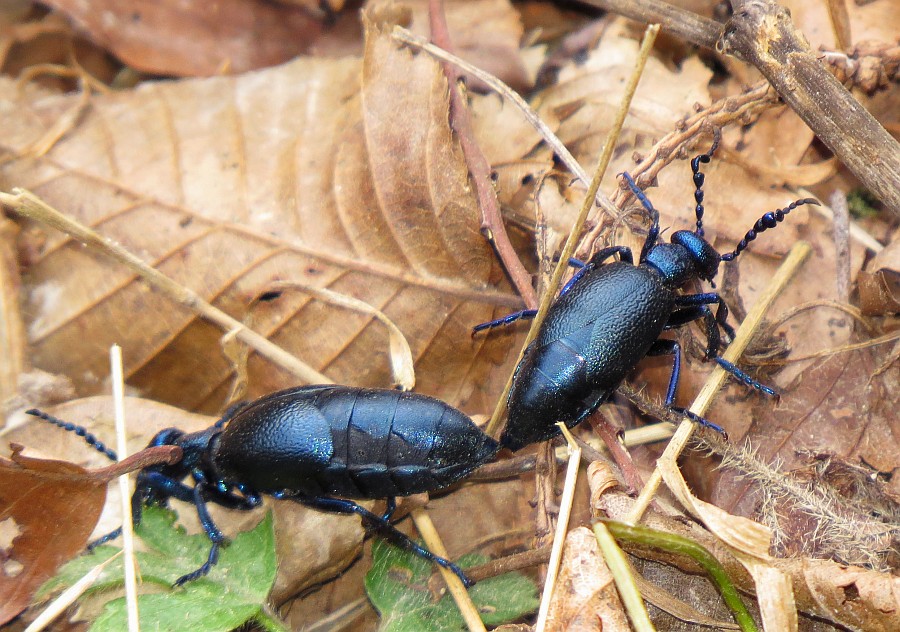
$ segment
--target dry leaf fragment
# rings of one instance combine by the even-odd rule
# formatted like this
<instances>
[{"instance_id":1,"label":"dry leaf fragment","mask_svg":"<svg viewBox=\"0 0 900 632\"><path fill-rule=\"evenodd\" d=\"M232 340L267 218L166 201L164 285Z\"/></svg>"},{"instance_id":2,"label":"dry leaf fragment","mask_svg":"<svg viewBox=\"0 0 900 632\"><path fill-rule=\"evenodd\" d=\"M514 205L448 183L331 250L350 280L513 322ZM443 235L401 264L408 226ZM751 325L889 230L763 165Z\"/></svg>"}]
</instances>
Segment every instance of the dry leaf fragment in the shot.
<instances>
[{"instance_id":1,"label":"dry leaf fragment","mask_svg":"<svg viewBox=\"0 0 900 632\"><path fill-rule=\"evenodd\" d=\"M301 8L277 5L259 0L220 0L212 4L201 0L156 0L150 3L131 0L97 0L87 3L71 0L50 0L48 4L65 13L97 42L110 50L131 67L151 74L185 76L208 76L228 72L237 73L282 63L305 51L321 33L323 24Z\"/></svg>"},{"instance_id":2,"label":"dry leaf fragment","mask_svg":"<svg viewBox=\"0 0 900 632\"><path fill-rule=\"evenodd\" d=\"M546 630L567 630L581 632L631 630L610 572L603 559L593 533L586 526L571 530L567 535L562 563L548 614Z\"/></svg>"},{"instance_id":3,"label":"dry leaf fragment","mask_svg":"<svg viewBox=\"0 0 900 632\"><path fill-rule=\"evenodd\" d=\"M106 481L97 478L79 466L66 462L30 458L21 455L22 446L13 446L12 460L0 458L0 524L3 528L2 555L3 563L0 567L0 624L6 623L27 606L35 590L55 573L60 566L83 550L102 510L106 496Z\"/></svg>"},{"instance_id":4,"label":"dry leaf fragment","mask_svg":"<svg viewBox=\"0 0 900 632\"><path fill-rule=\"evenodd\" d=\"M858 285L860 297L860 308L864 314L872 316L891 315L900 313L900 239L895 239L879 253L869 263L865 271L861 272L858 279Z\"/></svg>"}]
</instances>

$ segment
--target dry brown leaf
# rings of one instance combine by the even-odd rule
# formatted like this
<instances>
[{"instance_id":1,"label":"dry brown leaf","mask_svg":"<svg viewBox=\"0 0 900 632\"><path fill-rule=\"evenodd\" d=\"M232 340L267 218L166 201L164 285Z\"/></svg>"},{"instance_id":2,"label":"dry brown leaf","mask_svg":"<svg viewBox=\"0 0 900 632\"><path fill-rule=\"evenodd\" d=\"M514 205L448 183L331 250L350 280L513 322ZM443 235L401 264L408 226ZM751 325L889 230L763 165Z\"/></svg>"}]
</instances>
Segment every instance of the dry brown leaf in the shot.
<instances>
[{"instance_id":1,"label":"dry brown leaf","mask_svg":"<svg viewBox=\"0 0 900 632\"><path fill-rule=\"evenodd\" d=\"M185 76L209 76L225 72L238 73L282 63L305 51L322 32L324 24L302 8L275 5L261 0L220 0L213 5L202 0L157 0L151 3L128 0L97 0L87 3L70 0L49 0L48 4L66 14L97 43L112 51L126 64L138 70L153 74Z\"/></svg>"},{"instance_id":2,"label":"dry brown leaf","mask_svg":"<svg viewBox=\"0 0 900 632\"><path fill-rule=\"evenodd\" d=\"M868 264L865 271L861 272L858 281L860 297L860 307L865 315L895 315L900 313L900 238L893 240L879 253Z\"/></svg>"},{"instance_id":3,"label":"dry brown leaf","mask_svg":"<svg viewBox=\"0 0 900 632\"><path fill-rule=\"evenodd\" d=\"M837 623L847 628L875 632L889 632L900 629L900 578L888 573L880 573L855 567L849 567L826 561L798 559L779 561L779 566L792 577L798 606L804 611Z\"/></svg>"},{"instance_id":4,"label":"dry brown leaf","mask_svg":"<svg viewBox=\"0 0 900 632\"><path fill-rule=\"evenodd\" d=\"M900 465L900 455L895 438L900 432L895 399L892 395L898 388L896 371L889 371L874 379L870 378L878 364L870 348L827 357L807 371L787 390L790 396L784 397L769 416L754 423L749 436L756 449L756 457L767 463L778 462L781 470L786 471L805 465L805 453L828 453L850 462L862 461L882 472L894 472ZM747 483L736 483L726 476L720 480L713 498L715 503L730 511L744 515L754 515L759 500L756 494L748 494Z\"/></svg>"},{"instance_id":5,"label":"dry brown leaf","mask_svg":"<svg viewBox=\"0 0 900 632\"><path fill-rule=\"evenodd\" d=\"M523 32L521 21L518 12L514 10L509 0L445 0L440 3L443 7L454 53L483 70L499 78L518 91L527 90L531 84L523 62L519 45ZM410 30L419 35L430 36L428 12L429 0L404 0L398 4L411 8L413 17ZM470 79L468 84L471 88L484 90L480 81ZM386 0L375 0L368 3L371 7L385 4Z\"/></svg>"},{"instance_id":6,"label":"dry brown leaf","mask_svg":"<svg viewBox=\"0 0 900 632\"><path fill-rule=\"evenodd\" d=\"M580 632L630 630L630 626L611 574L603 559L593 532L584 526L570 531L567 536L560 570L548 613L546 629L550 631L567 630Z\"/></svg>"},{"instance_id":7,"label":"dry brown leaf","mask_svg":"<svg viewBox=\"0 0 900 632\"><path fill-rule=\"evenodd\" d=\"M517 297L488 287L500 281L499 268L478 229L479 217L465 167L447 125L447 86L436 65L428 57L400 50L373 27L362 66L358 60L305 60L239 77L144 85L134 92L95 99L86 118L43 159L7 161L0 176L4 188L21 184L117 241L239 319L262 288L279 278L322 287L363 300L386 314L406 335L415 357L419 389L455 404L468 402L479 411L493 405L490 373L508 359L509 337L470 337L470 326L519 307ZM76 377L80 392L92 392L107 373L104 349L115 340L125 349L127 382L151 396L190 409L219 409L227 394L231 368L219 350L219 331L148 291L127 272L53 233L29 268L26 283L29 334L36 366ZM391 383L387 336L371 319L294 294L258 306L253 313L259 331L340 383L382 386ZM14 154L37 136L72 99L32 94L31 101L4 108L5 152ZM270 392L295 381L254 356L250 358L251 396Z\"/></svg>"},{"instance_id":8,"label":"dry brown leaf","mask_svg":"<svg viewBox=\"0 0 900 632\"><path fill-rule=\"evenodd\" d=\"M0 625L7 623L28 605L37 588L54 575L59 567L83 549L103 507L106 494L106 483L98 479L79 466L63 461L28 458L20 453L21 446L15 446L11 460L0 458L0 551L4 563L0 567Z\"/></svg>"}]
</instances>

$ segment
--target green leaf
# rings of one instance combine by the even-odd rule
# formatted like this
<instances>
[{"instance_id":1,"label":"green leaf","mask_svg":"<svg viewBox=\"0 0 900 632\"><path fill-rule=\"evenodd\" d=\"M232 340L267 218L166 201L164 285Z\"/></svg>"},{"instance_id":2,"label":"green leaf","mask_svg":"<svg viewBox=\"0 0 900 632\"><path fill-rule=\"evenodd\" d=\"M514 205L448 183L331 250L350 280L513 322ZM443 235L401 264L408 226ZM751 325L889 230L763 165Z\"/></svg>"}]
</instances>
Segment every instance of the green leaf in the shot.
<instances>
[{"instance_id":1,"label":"green leaf","mask_svg":"<svg viewBox=\"0 0 900 632\"><path fill-rule=\"evenodd\" d=\"M199 568L207 560L211 541L204 535L187 535L183 529L174 525L175 515L170 511L151 507L145 509L137 532L148 550L136 553L142 583L163 586L167 592L139 595L138 602L141 629L160 629L175 632L220 631L227 632L251 620L261 620L269 630L279 629L279 623L263 611L265 600L274 582L276 567L273 524L269 514L252 530L237 535L231 543L220 550L219 561L207 576L174 589L170 587L178 578ZM65 565L58 576L41 588L44 593L70 586L88 570L117 552L115 547L104 546ZM127 629L124 597L106 603L101 615L90 629L99 632ZM123 586L122 559L112 562L88 594Z\"/></svg>"},{"instance_id":2,"label":"green leaf","mask_svg":"<svg viewBox=\"0 0 900 632\"><path fill-rule=\"evenodd\" d=\"M436 602L426 583L434 570L432 565L418 556L380 540L374 540L373 545L373 564L365 580L365 586L369 599L381 614L381 632L437 632L465 630L465 623L450 595L446 595ZM518 573L509 573L502 576L483 580L468 590L486 626L495 626L518 619L535 610L538 605L537 588L529 579ZM468 555L457 561L462 568L488 562L488 557L479 555Z\"/></svg>"}]
</instances>

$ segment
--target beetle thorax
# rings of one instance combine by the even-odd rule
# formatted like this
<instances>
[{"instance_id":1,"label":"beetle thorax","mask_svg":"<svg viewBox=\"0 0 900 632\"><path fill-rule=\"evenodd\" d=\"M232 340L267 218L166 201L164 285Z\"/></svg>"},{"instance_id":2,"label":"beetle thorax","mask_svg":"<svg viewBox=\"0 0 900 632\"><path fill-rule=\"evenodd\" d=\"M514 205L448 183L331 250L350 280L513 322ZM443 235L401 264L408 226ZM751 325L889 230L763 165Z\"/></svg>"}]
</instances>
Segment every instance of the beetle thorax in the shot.
<instances>
[{"instance_id":1,"label":"beetle thorax","mask_svg":"<svg viewBox=\"0 0 900 632\"><path fill-rule=\"evenodd\" d=\"M691 231L678 231L673 234L671 244L659 244L650 250L646 258L646 263L659 272L665 285L670 288L679 288L692 279L700 278L710 281L716 275L721 258L718 252L702 237Z\"/></svg>"}]
</instances>

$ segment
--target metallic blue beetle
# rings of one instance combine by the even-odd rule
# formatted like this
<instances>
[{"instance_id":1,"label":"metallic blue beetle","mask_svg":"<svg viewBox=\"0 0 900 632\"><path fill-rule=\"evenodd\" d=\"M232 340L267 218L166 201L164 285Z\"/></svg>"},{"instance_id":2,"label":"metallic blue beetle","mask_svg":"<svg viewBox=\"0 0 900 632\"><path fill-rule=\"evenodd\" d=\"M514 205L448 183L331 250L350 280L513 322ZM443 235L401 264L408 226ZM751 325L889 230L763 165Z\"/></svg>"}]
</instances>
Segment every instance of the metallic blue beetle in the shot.
<instances>
[{"instance_id":1,"label":"metallic blue beetle","mask_svg":"<svg viewBox=\"0 0 900 632\"><path fill-rule=\"evenodd\" d=\"M194 505L212 545L207 562L199 569L178 579L176 586L206 575L217 561L219 548L226 539L208 514L207 503L212 502L233 509L248 510L259 505L264 494L330 512L359 515L365 524L393 543L455 572L467 586L471 583L455 564L428 551L394 528L389 521L395 505L394 497L438 490L460 480L493 457L500 447L463 413L437 399L408 392L326 385L300 387L277 392L229 410L220 421L203 431L188 434L176 428L162 429L147 446L173 445L182 448L183 457L177 464L149 466L139 472L132 502L135 525L140 523L142 506L149 504L166 505L171 497ZM87 442L115 461L116 455L83 429L34 409L27 412L83 436ZM379 517L349 499L388 499L388 511ZM96 546L120 535L118 529L92 544ZM182 482L190 475L192 483Z\"/></svg>"},{"instance_id":2,"label":"metallic blue beetle","mask_svg":"<svg viewBox=\"0 0 900 632\"><path fill-rule=\"evenodd\" d=\"M673 367L664 405L698 422L721 432L722 428L688 411L673 405L680 371L681 351L677 341L660 338L662 332L704 318L707 343L706 358L715 360L739 380L772 396L776 392L758 383L734 365L719 357L720 326L731 339L735 331L726 323L728 309L718 293L680 294L678 290L693 279L713 280L721 261L734 260L759 233L775 226L793 209L804 204L819 204L815 199L800 199L785 208L763 215L732 252L721 255L703 238L703 177L699 164L709 162L718 144L718 138L708 153L697 156L691 161L695 190L697 230L674 232L670 243L659 243L659 214L628 174L623 178L651 217L651 225L636 266L630 248L619 245L599 250L587 264L572 262L581 268L566 285L551 307L534 341L527 348L517 368L508 400L508 423L501 437L501 445L514 450L558 435L557 420L571 427L581 422L609 397L644 356L673 355ZM536 310L526 310L475 327L473 333L536 315ZM618 253L619 261L604 263ZM715 317L708 306L717 305Z\"/></svg>"}]
</instances>

